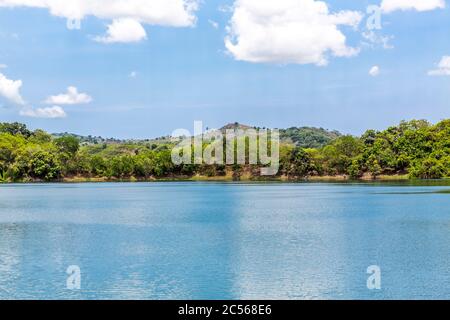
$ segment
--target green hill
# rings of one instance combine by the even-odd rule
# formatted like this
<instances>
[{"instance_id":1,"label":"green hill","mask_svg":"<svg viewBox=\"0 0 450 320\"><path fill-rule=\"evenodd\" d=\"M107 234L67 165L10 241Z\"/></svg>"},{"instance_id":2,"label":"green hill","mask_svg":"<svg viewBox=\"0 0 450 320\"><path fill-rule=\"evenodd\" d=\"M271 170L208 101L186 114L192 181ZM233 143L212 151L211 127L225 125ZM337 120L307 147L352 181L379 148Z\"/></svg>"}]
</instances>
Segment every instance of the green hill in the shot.
<instances>
[{"instance_id":1,"label":"green hill","mask_svg":"<svg viewBox=\"0 0 450 320\"><path fill-rule=\"evenodd\" d=\"M332 141L343 135L337 131L330 131L322 128L306 127L292 127L287 129L280 129L280 138L282 142L287 143L291 143L298 147L307 148L320 148L328 144Z\"/></svg>"},{"instance_id":2,"label":"green hill","mask_svg":"<svg viewBox=\"0 0 450 320\"><path fill-rule=\"evenodd\" d=\"M342 135L337 131L330 131L322 128L308 127L293 127L286 129L280 129L280 138L282 143L296 145L294 146L305 148L321 148ZM148 139L126 140L111 138L106 138L94 136L85 136L64 132L66 133L54 133L51 135L55 138L66 137L68 136L77 138L82 144L131 144L153 144L170 143L170 136ZM231 123L220 128L221 131L231 130L264 129L266 128L246 125L238 123Z\"/></svg>"}]
</instances>

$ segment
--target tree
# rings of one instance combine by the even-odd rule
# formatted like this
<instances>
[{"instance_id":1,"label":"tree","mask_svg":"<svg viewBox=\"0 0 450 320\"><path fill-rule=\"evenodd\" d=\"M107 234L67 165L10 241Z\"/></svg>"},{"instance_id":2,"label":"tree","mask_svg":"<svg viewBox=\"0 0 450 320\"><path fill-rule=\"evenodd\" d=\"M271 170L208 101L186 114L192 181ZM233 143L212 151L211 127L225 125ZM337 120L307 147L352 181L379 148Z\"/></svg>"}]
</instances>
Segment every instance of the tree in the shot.
<instances>
[{"instance_id":1,"label":"tree","mask_svg":"<svg viewBox=\"0 0 450 320\"><path fill-rule=\"evenodd\" d=\"M12 135L21 135L26 138L30 137L32 132L28 130L26 125L19 123L15 122L13 123L0 123L0 133L8 133Z\"/></svg>"},{"instance_id":2,"label":"tree","mask_svg":"<svg viewBox=\"0 0 450 320\"><path fill-rule=\"evenodd\" d=\"M171 150L167 149L162 149L153 155L152 160L153 172L156 177L160 177L168 175L173 172L174 166L172 162L171 155Z\"/></svg>"},{"instance_id":3,"label":"tree","mask_svg":"<svg viewBox=\"0 0 450 320\"><path fill-rule=\"evenodd\" d=\"M65 175L77 174L78 170L78 165L76 157L78 151L80 147L79 141L77 138L68 135L55 139L54 143L58 150L58 159L62 166L62 173Z\"/></svg>"},{"instance_id":4,"label":"tree","mask_svg":"<svg viewBox=\"0 0 450 320\"><path fill-rule=\"evenodd\" d=\"M135 166L134 170L136 175L140 177L142 177L149 178L153 173L153 163L151 159L151 154L139 154L135 159Z\"/></svg>"},{"instance_id":5,"label":"tree","mask_svg":"<svg viewBox=\"0 0 450 320\"><path fill-rule=\"evenodd\" d=\"M357 179L362 177L364 173L363 159L361 156L352 160L352 163L349 168L348 171L349 174L352 179Z\"/></svg>"},{"instance_id":6,"label":"tree","mask_svg":"<svg viewBox=\"0 0 450 320\"><path fill-rule=\"evenodd\" d=\"M96 176L103 176L107 175L108 169L107 163L105 159L101 156L99 155L95 155L90 158L90 162L89 165L91 174L92 174Z\"/></svg>"},{"instance_id":7,"label":"tree","mask_svg":"<svg viewBox=\"0 0 450 320\"><path fill-rule=\"evenodd\" d=\"M449 172L449 167L444 166L444 162L431 157L430 157L420 162L416 162L412 170L410 175L414 178L429 179L440 179L446 176Z\"/></svg>"},{"instance_id":8,"label":"tree","mask_svg":"<svg viewBox=\"0 0 450 320\"><path fill-rule=\"evenodd\" d=\"M79 141L76 137L70 136L64 136L54 140L55 145L59 148L60 153L65 153L71 156L75 155L78 151L80 146Z\"/></svg>"},{"instance_id":9,"label":"tree","mask_svg":"<svg viewBox=\"0 0 450 320\"><path fill-rule=\"evenodd\" d=\"M30 137L30 141L38 144L49 143L51 142L52 138L52 136L44 131L39 129L38 129L34 131Z\"/></svg>"},{"instance_id":10,"label":"tree","mask_svg":"<svg viewBox=\"0 0 450 320\"><path fill-rule=\"evenodd\" d=\"M373 156L371 156L368 161L368 169L374 179L379 175L381 174L382 170L382 169L377 159Z\"/></svg>"},{"instance_id":11,"label":"tree","mask_svg":"<svg viewBox=\"0 0 450 320\"><path fill-rule=\"evenodd\" d=\"M305 177L311 174L314 170L309 154L305 152L304 148L300 148L296 147L298 148L293 149L291 155L290 161L291 165L289 172L289 176L300 177Z\"/></svg>"},{"instance_id":12,"label":"tree","mask_svg":"<svg viewBox=\"0 0 450 320\"><path fill-rule=\"evenodd\" d=\"M60 176L61 170L56 156L46 151L39 150L32 154L30 161L30 176L40 179L44 180L49 181L56 179Z\"/></svg>"},{"instance_id":13,"label":"tree","mask_svg":"<svg viewBox=\"0 0 450 320\"><path fill-rule=\"evenodd\" d=\"M133 156L128 155L124 155L122 156L117 156L112 159L109 165L110 174L115 177L119 178L128 177L132 176L134 172L134 160Z\"/></svg>"},{"instance_id":14,"label":"tree","mask_svg":"<svg viewBox=\"0 0 450 320\"><path fill-rule=\"evenodd\" d=\"M361 141L363 142L365 146L373 146L374 143L377 137L377 133L378 134L375 130L367 130L361 137Z\"/></svg>"},{"instance_id":15,"label":"tree","mask_svg":"<svg viewBox=\"0 0 450 320\"><path fill-rule=\"evenodd\" d=\"M353 159L361 154L364 148L364 146L360 139L356 138L352 136L343 136L338 138L329 145L322 149L323 168L326 173L330 175L341 174L349 174L349 169L352 164Z\"/></svg>"}]
</instances>

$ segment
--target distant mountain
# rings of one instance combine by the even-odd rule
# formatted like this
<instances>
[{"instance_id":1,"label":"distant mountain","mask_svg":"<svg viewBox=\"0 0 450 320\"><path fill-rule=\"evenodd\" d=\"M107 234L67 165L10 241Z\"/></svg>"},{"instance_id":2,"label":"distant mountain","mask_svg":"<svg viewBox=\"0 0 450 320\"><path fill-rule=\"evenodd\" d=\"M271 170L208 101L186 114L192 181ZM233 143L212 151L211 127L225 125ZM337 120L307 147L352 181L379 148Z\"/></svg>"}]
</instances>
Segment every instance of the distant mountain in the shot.
<instances>
[{"instance_id":1,"label":"distant mountain","mask_svg":"<svg viewBox=\"0 0 450 320\"><path fill-rule=\"evenodd\" d=\"M299 147L306 148L319 148L324 146L335 139L343 135L337 131L330 131L322 128L308 127L292 127L287 129L280 129L280 138L282 143L293 144ZM223 132L227 130L245 130L254 128L255 129L267 129L264 127L258 127L242 124L235 122L237 123L231 123L224 126L219 129Z\"/></svg>"},{"instance_id":2,"label":"distant mountain","mask_svg":"<svg viewBox=\"0 0 450 320\"><path fill-rule=\"evenodd\" d=\"M240 124L236 122L237 123L230 123L226 125L219 129L220 131L231 130L245 130L254 128L254 127L246 125Z\"/></svg>"},{"instance_id":3,"label":"distant mountain","mask_svg":"<svg viewBox=\"0 0 450 320\"><path fill-rule=\"evenodd\" d=\"M287 129L280 129L280 138L282 143L294 144L299 147L308 148L319 148L324 146L333 140L343 135L337 131L330 131L322 128L306 127L292 127ZM155 144L170 142L170 136L151 139L125 139L105 138L98 136L85 136L64 132L66 133L57 133L51 134L55 137L72 136L77 138L83 144L111 144L134 143L157 143ZM227 130L234 130L261 129L265 129L265 127L258 127L241 124L236 122L237 123L230 123L219 129L223 132Z\"/></svg>"},{"instance_id":4,"label":"distant mountain","mask_svg":"<svg viewBox=\"0 0 450 320\"><path fill-rule=\"evenodd\" d=\"M322 128L308 127L292 127L287 129L280 129L280 136L281 142L295 145L299 147L306 148L319 148L324 146L342 135L339 131L330 131ZM230 130L239 130L237 129L245 130L254 128L255 129L266 129L264 126L263 128L241 124L236 122L237 123L231 123L226 125L220 129L221 131Z\"/></svg>"}]
</instances>

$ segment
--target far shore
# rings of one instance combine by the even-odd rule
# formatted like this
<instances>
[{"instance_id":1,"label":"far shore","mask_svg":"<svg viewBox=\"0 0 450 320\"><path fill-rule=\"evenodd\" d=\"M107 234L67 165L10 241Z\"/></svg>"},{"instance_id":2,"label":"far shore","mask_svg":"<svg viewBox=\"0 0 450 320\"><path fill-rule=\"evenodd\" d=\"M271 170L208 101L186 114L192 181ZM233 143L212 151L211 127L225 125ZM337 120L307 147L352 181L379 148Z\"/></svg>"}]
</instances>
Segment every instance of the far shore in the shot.
<instances>
[{"instance_id":1,"label":"far shore","mask_svg":"<svg viewBox=\"0 0 450 320\"><path fill-rule=\"evenodd\" d=\"M343 175L329 176L313 176L296 179L289 178L285 176L267 177L260 177L242 176L238 179L230 175L222 176L205 176L198 175L189 177L185 176L157 178L139 179L134 177L122 178L98 177L88 177L78 176L68 177L58 180L50 182L53 183L94 183L129 182L279 182L290 183L313 182L372 182L419 181L424 182L437 180L415 179L410 179L408 175L380 175L375 178L367 176L357 179L352 179L348 176ZM36 180L30 181L18 181L13 183L31 184L36 183L45 183L48 181ZM443 179L438 179L441 181L450 181L450 177ZM9 184L13 182L1 182L0 184Z\"/></svg>"}]
</instances>

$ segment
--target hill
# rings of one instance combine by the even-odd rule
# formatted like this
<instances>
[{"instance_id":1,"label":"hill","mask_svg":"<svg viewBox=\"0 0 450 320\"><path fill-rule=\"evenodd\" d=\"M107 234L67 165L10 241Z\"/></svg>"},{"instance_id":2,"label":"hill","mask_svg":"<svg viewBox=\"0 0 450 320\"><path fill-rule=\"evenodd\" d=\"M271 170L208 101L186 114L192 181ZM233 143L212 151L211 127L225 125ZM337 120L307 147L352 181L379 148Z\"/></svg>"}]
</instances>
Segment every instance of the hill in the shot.
<instances>
[{"instance_id":1,"label":"hill","mask_svg":"<svg viewBox=\"0 0 450 320\"><path fill-rule=\"evenodd\" d=\"M342 136L341 132L335 131L330 131L322 128L308 127L292 127L287 129L279 129L280 133L280 139L282 143L295 145L296 147L309 148L320 148L328 144L334 140ZM220 129L223 132L227 130L232 130L263 129L267 129L264 127L258 127L242 124L235 122L237 123L231 123L224 126Z\"/></svg>"},{"instance_id":2,"label":"hill","mask_svg":"<svg viewBox=\"0 0 450 320\"><path fill-rule=\"evenodd\" d=\"M294 146L305 148L321 148L342 135L337 131L330 131L322 128L308 127L293 127L286 129L280 129L280 138L282 143L296 145ZM55 138L66 137L68 136L77 138L81 144L130 144L128 143L143 144L153 143L157 144L170 142L170 136L148 139L142 139L130 140L110 138L105 138L98 136L84 136L66 132L64 133L55 133L51 135ZM265 128L257 127L243 124L237 123L230 123L219 129L223 132L228 130L266 129Z\"/></svg>"},{"instance_id":3,"label":"hill","mask_svg":"<svg viewBox=\"0 0 450 320\"><path fill-rule=\"evenodd\" d=\"M337 131L330 131L322 128L306 127L293 127L286 129L280 129L280 138L282 142L287 143L291 143L298 147L307 148L319 148L324 146L328 144L332 141L342 136L342 134Z\"/></svg>"}]
</instances>

